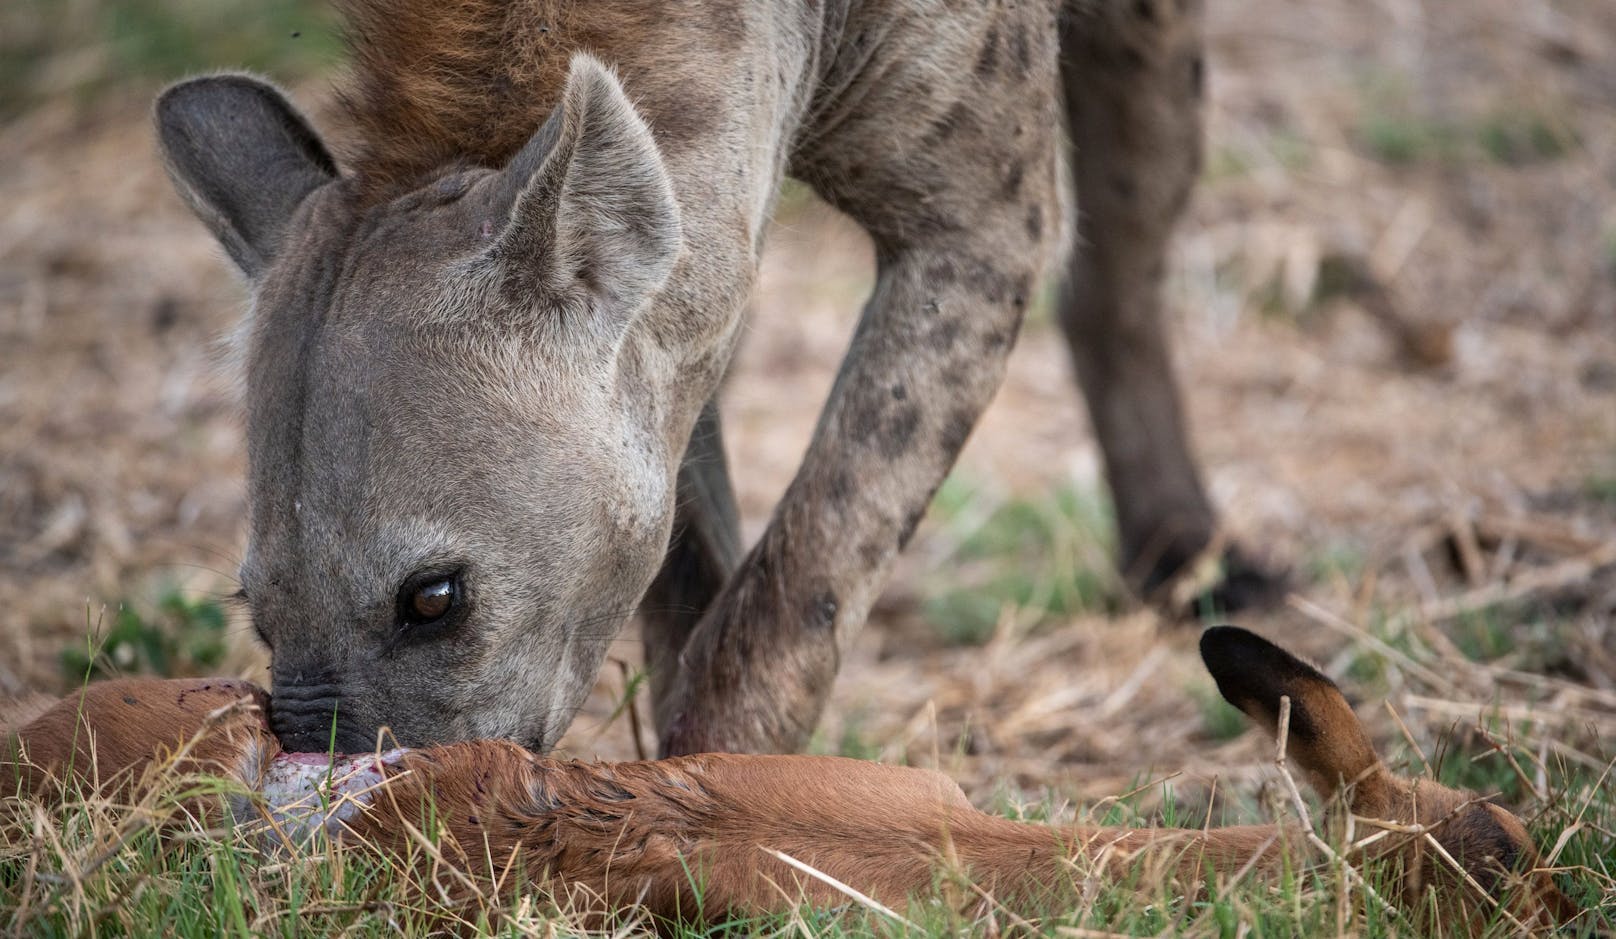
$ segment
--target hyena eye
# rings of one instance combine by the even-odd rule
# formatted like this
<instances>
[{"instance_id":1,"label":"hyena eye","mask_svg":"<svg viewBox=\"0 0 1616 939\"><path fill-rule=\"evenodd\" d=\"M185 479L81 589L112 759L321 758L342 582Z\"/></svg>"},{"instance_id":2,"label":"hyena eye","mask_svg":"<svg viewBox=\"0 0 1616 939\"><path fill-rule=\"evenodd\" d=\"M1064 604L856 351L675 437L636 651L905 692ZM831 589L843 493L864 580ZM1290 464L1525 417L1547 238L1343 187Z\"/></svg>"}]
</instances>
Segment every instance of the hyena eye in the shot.
<instances>
[{"instance_id":1,"label":"hyena eye","mask_svg":"<svg viewBox=\"0 0 1616 939\"><path fill-rule=\"evenodd\" d=\"M448 612L452 605L455 593L452 581L442 580L431 583L416 590L411 601L411 613L420 620L427 621L439 619Z\"/></svg>"},{"instance_id":2,"label":"hyena eye","mask_svg":"<svg viewBox=\"0 0 1616 939\"><path fill-rule=\"evenodd\" d=\"M415 575L405 582L399 593L397 620L402 627L411 628L446 624L459 609L461 593L458 574L444 574L440 572L430 572Z\"/></svg>"}]
</instances>

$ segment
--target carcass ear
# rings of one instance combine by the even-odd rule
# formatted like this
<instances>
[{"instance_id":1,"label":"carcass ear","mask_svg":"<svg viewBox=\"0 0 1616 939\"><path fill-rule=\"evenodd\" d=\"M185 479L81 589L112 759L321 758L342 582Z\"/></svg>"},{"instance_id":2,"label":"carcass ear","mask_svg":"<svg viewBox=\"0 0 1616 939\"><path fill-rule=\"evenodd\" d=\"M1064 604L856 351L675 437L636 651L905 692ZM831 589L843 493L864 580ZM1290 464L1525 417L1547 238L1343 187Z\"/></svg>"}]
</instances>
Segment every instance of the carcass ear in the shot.
<instances>
[{"instance_id":1,"label":"carcass ear","mask_svg":"<svg viewBox=\"0 0 1616 939\"><path fill-rule=\"evenodd\" d=\"M1217 626L1204 631L1200 643L1202 658L1223 696L1269 734L1277 733L1281 696L1291 700L1286 753L1304 770L1315 789L1326 798L1345 785L1355 785L1351 801L1355 810L1366 811L1389 796L1390 776L1379 759L1363 727L1336 685L1320 671L1278 646L1246 630L1232 626Z\"/></svg>"},{"instance_id":2,"label":"carcass ear","mask_svg":"<svg viewBox=\"0 0 1616 939\"><path fill-rule=\"evenodd\" d=\"M249 278L255 278L272 262L289 219L308 193L337 176L335 163L312 128L276 88L251 76L230 74L191 79L167 88L156 101L155 116L158 138L169 173L181 195Z\"/></svg>"},{"instance_id":3,"label":"carcass ear","mask_svg":"<svg viewBox=\"0 0 1616 939\"><path fill-rule=\"evenodd\" d=\"M539 308L590 310L583 320L614 343L649 297L660 289L675 264L682 242L679 212L670 180L649 129L635 110L615 76L592 56L574 56L560 106L505 170L504 185L514 196L507 226L490 249L508 293L530 298Z\"/></svg>"}]
</instances>

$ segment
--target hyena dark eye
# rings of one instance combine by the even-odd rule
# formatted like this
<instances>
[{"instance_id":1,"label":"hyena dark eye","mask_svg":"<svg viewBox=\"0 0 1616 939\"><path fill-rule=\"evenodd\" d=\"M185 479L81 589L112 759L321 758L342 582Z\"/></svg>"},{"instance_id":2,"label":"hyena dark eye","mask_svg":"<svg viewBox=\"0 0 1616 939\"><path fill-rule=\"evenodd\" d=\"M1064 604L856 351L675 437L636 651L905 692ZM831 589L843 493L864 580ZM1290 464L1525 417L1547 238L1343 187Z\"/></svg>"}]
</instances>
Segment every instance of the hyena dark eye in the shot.
<instances>
[{"instance_id":1,"label":"hyena dark eye","mask_svg":"<svg viewBox=\"0 0 1616 939\"><path fill-rule=\"evenodd\" d=\"M421 627L452 626L462 605L460 579L458 573L427 572L415 575L406 581L400 590L397 603L397 619L400 626L413 631Z\"/></svg>"},{"instance_id":2,"label":"hyena dark eye","mask_svg":"<svg viewBox=\"0 0 1616 939\"><path fill-rule=\"evenodd\" d=\"M411 601L411 613L420 620L427 621L439 619L449 611L452 606L455 595L455 590L452 580L442 580L431 583L416 590Z\"/></svg>"}]
</instances>

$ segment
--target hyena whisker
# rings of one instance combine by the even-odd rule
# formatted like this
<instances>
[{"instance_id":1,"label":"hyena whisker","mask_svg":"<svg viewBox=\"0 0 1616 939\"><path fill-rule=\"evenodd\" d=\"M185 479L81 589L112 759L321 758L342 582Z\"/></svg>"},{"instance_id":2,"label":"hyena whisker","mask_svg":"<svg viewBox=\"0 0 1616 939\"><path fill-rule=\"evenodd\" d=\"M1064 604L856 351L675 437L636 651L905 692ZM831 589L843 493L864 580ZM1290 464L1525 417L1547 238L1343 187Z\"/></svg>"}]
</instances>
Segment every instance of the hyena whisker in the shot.
<instances>
[{"instance_id":1,"label":"hyena whisker","mask_svg":"<svg viewBox=\"0 0 1616 939\"><path fill-rule=\"evenodd\" d=\"M239 586L237 576L229 571L194 562L173 562L158 566L157 570L177 571L181 570L202 571L212 574L232 584ZM215 596L216 591L204 591L203 595Z\"/></svg>"}]
</instances>

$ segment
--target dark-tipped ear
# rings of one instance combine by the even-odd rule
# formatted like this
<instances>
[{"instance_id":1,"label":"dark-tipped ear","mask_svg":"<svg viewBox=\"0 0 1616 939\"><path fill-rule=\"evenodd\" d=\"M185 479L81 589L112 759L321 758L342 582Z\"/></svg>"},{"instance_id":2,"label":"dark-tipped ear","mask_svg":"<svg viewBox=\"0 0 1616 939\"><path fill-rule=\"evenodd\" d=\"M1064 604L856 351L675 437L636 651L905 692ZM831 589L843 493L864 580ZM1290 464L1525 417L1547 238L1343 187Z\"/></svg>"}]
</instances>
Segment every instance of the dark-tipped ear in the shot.
<instances>
[{"instance_id":1,"label":"dark-tipped ear","mask_svg":"<svg viewBox=\"0 0 1616 939\"><path fill-rule=\"evenodd\" d=\"M655 141L614 75L592 56L574 55L560 106L505 170L504 185L515 192L509 223L489 252L501 267L508 288L532 299L539 307L572 306L583 300L598 315L590 318L596 326L618 335L640 306L666 282L683 243L680 216L673 189Z\"/></svg>"},{"instance_id":2,"label":"dark-tipped ear","mask_svg":"<svg viewBox=\"0 0 1616 939\"><path fill-rule=\"evenodd\" d=\"M1224 698L1272 735L1278 731L1281 696L1291 700L1286 751L1307 774L1315 788L1328 797L1344 784L1359 783L1354 799L1355 808L1363 796L1377 798L1383 768L1364 729L1337 686L1320 671L1276 645L1242 628L1221 625L1204 631L1200 643L1201 656Z\"/></svg>"},{"instance_id":3,"label":"dark-tipped ear","mask_svg":"<svg viewBox=\"0 0 1616 939\"><path fill-rule=\"evenodd\" d=\"M312 128L276 88L246 75L220 75L187 80L171 86L156 100L155 117L158 137L167 168L179 192L249 278L257 277L273 260L286 225L299 204L313 189L337 177L336 165Z\"/></svg>"},{"instance_id":4,"label":"dark-tipped ear","mask_svg":"<svg viewBox=\"0 0 1616 939\"><path fill-rule=\"evenodd\" d=\"M1277 730L1280 697L1291 696L1292 702L1289 730L1304 739L1312 739L1318 734L1311 715L1303 710L1300 691L1305 688L1327 688L1339 694L1333 682L1315 668L1276 645L1242 628L1226 625L1208 628L1201 636L1200 650L1204 663L1225 699L1271 733Z\"/></svg>"}]
</instances>

